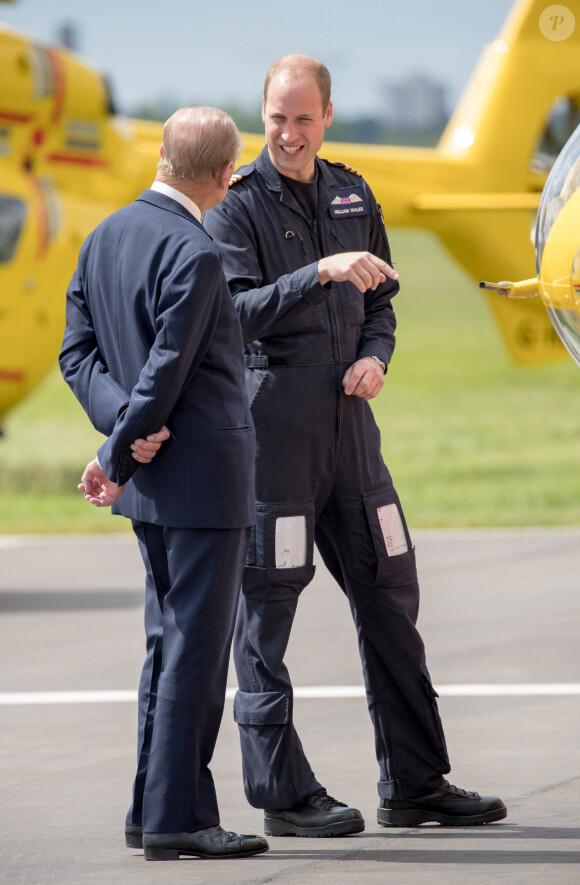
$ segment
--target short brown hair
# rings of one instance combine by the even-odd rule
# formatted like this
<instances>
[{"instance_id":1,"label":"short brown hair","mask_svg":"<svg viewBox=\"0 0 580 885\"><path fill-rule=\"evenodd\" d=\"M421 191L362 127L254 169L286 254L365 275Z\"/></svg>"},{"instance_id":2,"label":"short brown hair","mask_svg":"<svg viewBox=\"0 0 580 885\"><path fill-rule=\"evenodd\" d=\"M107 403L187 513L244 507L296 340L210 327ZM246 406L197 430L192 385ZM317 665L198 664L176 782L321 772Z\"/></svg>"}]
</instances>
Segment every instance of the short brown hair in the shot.
<instances>
[{"instance_id":1,"label":"short brown hair","mask_svg":"<svg viewBox=\"0 0 580 885\"><path fill-rule=\"evenodd\" d=\"M273 78L280 74L288 74L290 79L301 80L311 77L316 81L321 97L323 114L330 103L331 87L331 78L327 67L321 62L308 56L299 54L291 54L279 58L272 64L267 73L265 81L263 98L266 103L270 84Z\"/></svg>"},{"instance_id":2,"label":"short brown hair","mask_svg":"<svg viewBox=\"0 0 580 885\"><path fill-rule=\"evenodd\" d=\"M242 144L238 130L232 118L222 110L210 107L186 107L177 111L166 121L163 131L162 155L157 168L165 177L202 182L215 177L231 161L235 162L241 151Z\"/></svg>"}]
</instances>

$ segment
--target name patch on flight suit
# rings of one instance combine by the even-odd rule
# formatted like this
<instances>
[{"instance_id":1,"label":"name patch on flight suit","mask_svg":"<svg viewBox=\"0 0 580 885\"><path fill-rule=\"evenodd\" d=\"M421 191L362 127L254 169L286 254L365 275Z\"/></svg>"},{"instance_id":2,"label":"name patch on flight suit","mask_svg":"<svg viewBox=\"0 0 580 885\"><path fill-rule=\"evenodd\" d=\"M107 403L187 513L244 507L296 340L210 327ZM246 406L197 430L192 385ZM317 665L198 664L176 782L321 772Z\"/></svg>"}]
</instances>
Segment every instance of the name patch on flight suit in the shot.
<instances>
[{"instance_id":1,"label":"name patch on flight suit","mask_svg":"<svg viewBox=\"0 0 580 885\"><path fill-rule=\"evenodd\" d=\"M330 205L329 209L331 217L338 218L369 215L369 207L364 192L363 187L358 185L354 185L349 187L338 189L335 196Z\"/></svg>"},{"instance_id":2,"label":"name patch on flight suit","mask_svg":"<svg viewBox=\"0 0 580 885\"><path fill-rule=\"evenodd\" d=\"M393 503L377 508L377 513L387 552L388 557L396 556L408 552L408 547L405 532L400 514L396 504Z\"/></svg>"}]
</instances>

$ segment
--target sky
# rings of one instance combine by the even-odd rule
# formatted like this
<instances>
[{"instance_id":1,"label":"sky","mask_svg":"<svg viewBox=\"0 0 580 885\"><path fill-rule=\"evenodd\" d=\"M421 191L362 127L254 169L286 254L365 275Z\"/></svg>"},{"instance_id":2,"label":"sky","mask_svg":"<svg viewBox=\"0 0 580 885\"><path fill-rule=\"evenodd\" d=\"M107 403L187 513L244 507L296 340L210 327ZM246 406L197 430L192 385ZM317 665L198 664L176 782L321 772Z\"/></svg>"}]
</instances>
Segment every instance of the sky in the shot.
<instances>
[{"instance_id":1,"label":"sky","mask_svg":"<svg viewBox=\"0 0 580 885\"><path fill-rule=\"evenodd\" d=\"M229 0L18 0L10 4L0 3L0 22L30 35L45 45L57 42L59 29L66 22L76 26L79 55L110 79L118 108L125 113L149 103L222 105L234 102L249 110L260 103L265 72L275 58L295 51L320 58L331 70L335 113L346 118L379 113L382 84L418 73L428 74L447 85L450 111L463 90L484 46L496 37L514 0L489 0L473 3L463 0L298 0L281 4L272 0L250 0L246 4Z\"/></svg>"}]
</instances>

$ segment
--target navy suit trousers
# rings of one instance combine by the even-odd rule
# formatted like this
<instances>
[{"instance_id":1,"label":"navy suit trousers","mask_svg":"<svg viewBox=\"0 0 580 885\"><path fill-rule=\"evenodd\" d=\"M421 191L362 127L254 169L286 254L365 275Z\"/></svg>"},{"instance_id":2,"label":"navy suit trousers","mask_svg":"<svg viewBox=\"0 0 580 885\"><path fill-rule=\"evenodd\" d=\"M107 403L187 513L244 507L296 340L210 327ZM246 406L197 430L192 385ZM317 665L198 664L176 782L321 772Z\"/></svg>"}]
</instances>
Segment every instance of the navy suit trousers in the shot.
<instances>
[{"instance_id":1,"label":"navy suit trousers","mask_svg":"<svg viewBox=\"0 0 580 885\"><path fill-rule=\"evenodd\" d=\"M192 832L219 824L220 820L213 779L209 767L222 718L229 658L235 615L248 539L249 529L177 529L133 521L146 571L145 621L147 653L139 688L138 763L128 823L143 827L144 832Z\"/></svg>"}]
</instances>

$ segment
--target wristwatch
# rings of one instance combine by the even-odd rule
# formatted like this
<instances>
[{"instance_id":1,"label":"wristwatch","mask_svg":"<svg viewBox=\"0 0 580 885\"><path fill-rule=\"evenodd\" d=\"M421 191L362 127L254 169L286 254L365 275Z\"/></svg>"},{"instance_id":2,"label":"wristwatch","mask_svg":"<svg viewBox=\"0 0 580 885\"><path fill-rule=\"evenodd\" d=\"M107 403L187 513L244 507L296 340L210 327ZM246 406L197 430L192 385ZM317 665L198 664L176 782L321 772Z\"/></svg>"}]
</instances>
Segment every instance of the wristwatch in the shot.
<instances>
[{"instance_id":1,"label":"wristwatch","mask_svg":"<svg viewBox=\"0 0 580 885\"><path fill-rule=\"evenodd\" d=\"M384 374L385 372L386 374L386 365L380 358L375 355L369 355L382 369Z\"/></svg>"}]
</instances>

